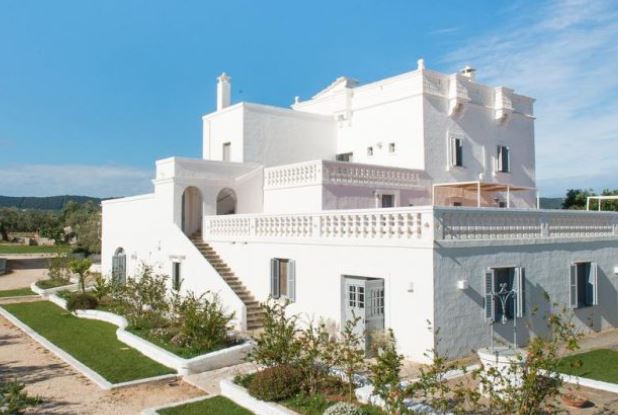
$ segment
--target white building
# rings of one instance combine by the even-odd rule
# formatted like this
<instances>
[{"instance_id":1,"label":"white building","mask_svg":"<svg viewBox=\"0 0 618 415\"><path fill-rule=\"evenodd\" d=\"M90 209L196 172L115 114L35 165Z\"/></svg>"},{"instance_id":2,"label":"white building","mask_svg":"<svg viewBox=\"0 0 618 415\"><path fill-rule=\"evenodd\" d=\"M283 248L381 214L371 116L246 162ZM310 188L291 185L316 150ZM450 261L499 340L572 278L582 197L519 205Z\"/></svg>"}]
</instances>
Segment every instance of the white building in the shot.
<instances>
[{"instance_id":1,"label":"white building","mask_svg":"<svg viewBox=\"0 0 618 415\"><path fill-rule=\"evenodd\" d=\"M420 59L417 70L364 85L343 76L310 99L285 108L243 102L231 105L230 78L224 74L218 79L217 110L203 117L203 159L171 158L157 161L154 193L103 202L103 271L121 278L134 274L142 261L157 266L174 279L182 278L182 290L217 292L227 307L236 312L238 329L252 329L260 326L259 305L270 296L291 298L291 310L313 320L321 318L338 325L354 313L362 316L367 333L389 327L394 329L401 352L414 360L424 360L423 353L436 345L436 336L428 329L427 321L440 330L440 349L455 358L490 343L489 322L500 317L501 310L486 290L506 282L508 288L522 287L507 314L531 320L531 329L519 323L519 343L524 343L531 332L543 332L542 315L550 306L542 297L545 289L553 300L572 306L580 327L598 330L618 325L618 215L608 213L536 210L533 100L504 87L492 87L475 82L471 67L451 76L428 70ZM511 325L496 325L496 336L511 340Z\"/></svg>"}]
</instances>

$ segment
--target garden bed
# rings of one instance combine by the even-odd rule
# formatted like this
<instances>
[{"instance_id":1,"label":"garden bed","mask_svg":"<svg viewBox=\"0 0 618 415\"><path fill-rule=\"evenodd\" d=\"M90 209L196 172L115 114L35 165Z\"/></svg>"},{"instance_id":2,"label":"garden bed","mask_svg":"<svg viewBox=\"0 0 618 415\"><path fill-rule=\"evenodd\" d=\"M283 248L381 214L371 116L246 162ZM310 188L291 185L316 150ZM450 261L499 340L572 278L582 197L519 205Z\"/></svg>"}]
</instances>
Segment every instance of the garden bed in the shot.
<instances>
[{"instance_id":1,"label":"garden bed","mask_svg":"<svg viewBox=\"0 0 618 415\"><path fill-rule=\"evenodd\" d=\"M53 344L61 349L97 373L112 384L133 381L140 379L172 374L172 370L148 358L136 350L128 347L116 338L116 327L106 322L85 320L77 317L50 302L43 301L39 302L4 305L3 308L23 323Z\"/></svg>"},{"instance_id":2,"label":"garden bed","mask_svg":"<svg viewBox=\"0 0 618 415\"><path fill-rule=\"evenodd\" d=\"M57 280L40 280L30 285L30 288L33 292L44 297L54 294L61 291L70 291L78 289L78 284L69 281L63 280L62 284ZM38 284L45 282L43 285L49 288L43 288ZM45 281L55 281L52 283L48 283Z\"/></svg>"}]
</instances>

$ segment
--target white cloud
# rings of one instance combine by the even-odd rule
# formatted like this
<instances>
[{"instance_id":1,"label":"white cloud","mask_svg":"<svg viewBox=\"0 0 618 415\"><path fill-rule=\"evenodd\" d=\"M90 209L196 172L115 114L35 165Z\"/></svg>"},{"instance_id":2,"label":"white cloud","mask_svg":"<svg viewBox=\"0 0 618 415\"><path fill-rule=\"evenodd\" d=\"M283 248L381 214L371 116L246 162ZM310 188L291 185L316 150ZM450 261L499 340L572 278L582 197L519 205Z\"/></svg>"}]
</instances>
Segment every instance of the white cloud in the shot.
<instances>
[{"instance_id":1,"label":"white cloud","mask_svg":"<svg viewBox=\"0 0 618 415\"><path fill-rule=\"evenodd\" d=\"M566 187L572 187L569 177L580 186L598 189L605 186L618 188L618 180L607 182L610 177L618 177L618 112L618 8L615 1L554 0L538 5L510 10L518 13L518 17L512 18L497 32L470 41L468 45L447 55L445 61L458 67L468 63L478 68L478 77L481 82L512 87L519 93L535 97L537 160L537 177L542 194L562 195Z\"/></svg>"},{"instance_id":2,"label":"white cloud","mask_svg":"<svg viewBox=\"0 0 618 415\"><path fill-rule=\"evenodd\" d=\"M102 197L124 196L152 192L152 185L150 181L153 176L153 172L149 170L123 166L107 165L59 165L22 164L16 165L0 166L0 195L13 196L48 196L69 194Z\"/></svg>"}]
</instances>

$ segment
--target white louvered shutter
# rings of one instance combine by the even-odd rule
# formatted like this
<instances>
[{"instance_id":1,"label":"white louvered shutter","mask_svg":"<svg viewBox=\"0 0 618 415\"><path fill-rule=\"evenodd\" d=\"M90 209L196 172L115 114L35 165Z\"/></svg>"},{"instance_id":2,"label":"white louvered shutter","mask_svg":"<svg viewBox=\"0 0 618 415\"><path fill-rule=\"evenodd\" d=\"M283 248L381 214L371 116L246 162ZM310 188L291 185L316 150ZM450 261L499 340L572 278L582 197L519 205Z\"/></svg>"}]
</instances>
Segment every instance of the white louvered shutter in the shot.
<instances>
[{"instance_id":1,"label":"white louvered shutter","mask_svg":"<svg viewBox=\"0 0 618 415\"><path fill-rule=\"evenodd\" d=\"M289 260L288 264L287 287L288 291L287 296L291 301L296 302L296 265L295 260Z\"/></svg>"},{"instance_id":2,"label":"white louvered shutter","mask_svg":"<svg viewBox=\"0 0 618 415\"><path fill-rule=\"evenodd\" d=\"M279 298L280 295L279 290L279 261L273 257L271 260L271 296L274 298Z\"/></svg>"},{"instance_id":3,"label":"white louvered shutter","mask_svg":"<svg viewBox=\"0 0 618 415\"><path fill-rule=\"evenodd\" d=\"M485 273L484 284L484 288L485 298L484 302L485 314L485 320L488 322L495 322L495 314L494 299L493 295L495 282L495 275L494 270L490 269Z\"/></svg>"},{"instance_id":4,"label":"white louvered shutter","mask_svg":"<svg viewBox=\"0 0 618 415\"><path fill-rule=\"evenodd\" d=\"M573 263L570 267L570 299L569 303L571 308L578 308L578 292L577 265Z\"/></svg>"},{"instance_id":5,"label":"white louvered shutter","mask_svg":"<svg viewBox=\"0 0 618 415\"><path fill-rule=\"evenodd\" d=\"M592 305L598 305L598 264L593 262L590 267L590 283L592 290Z\"/></svg>"},{"instance_id":6,"label":"white louvered shutter","mask_svg":"<svg viewBox=\"0 0 618 415\"><path fill-rule=\"evenodd\" d=\"M525 311L525 269L520 267L515 269L515 280L514 282L516 291L515 304L515 318L523 318Z\"/></svg>"}]
</instances>

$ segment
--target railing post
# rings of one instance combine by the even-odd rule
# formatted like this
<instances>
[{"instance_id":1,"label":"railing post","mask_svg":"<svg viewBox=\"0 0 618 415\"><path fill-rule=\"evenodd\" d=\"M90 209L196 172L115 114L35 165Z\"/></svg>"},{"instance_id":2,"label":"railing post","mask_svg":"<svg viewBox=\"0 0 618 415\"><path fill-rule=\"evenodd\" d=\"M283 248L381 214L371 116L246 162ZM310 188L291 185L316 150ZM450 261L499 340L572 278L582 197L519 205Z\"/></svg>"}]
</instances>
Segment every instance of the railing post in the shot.
<instances>
[{"instance_id":1,"label":"railing post","mask_svg":"<svg viewBox=\"0 0 618 415\"><path fill-rule=\"evenodd\" d=\"M541 237L546 238L550 236L549 221L547 216L543 214L540 218L541 232Z\"/></svg>"}]
</instances>

